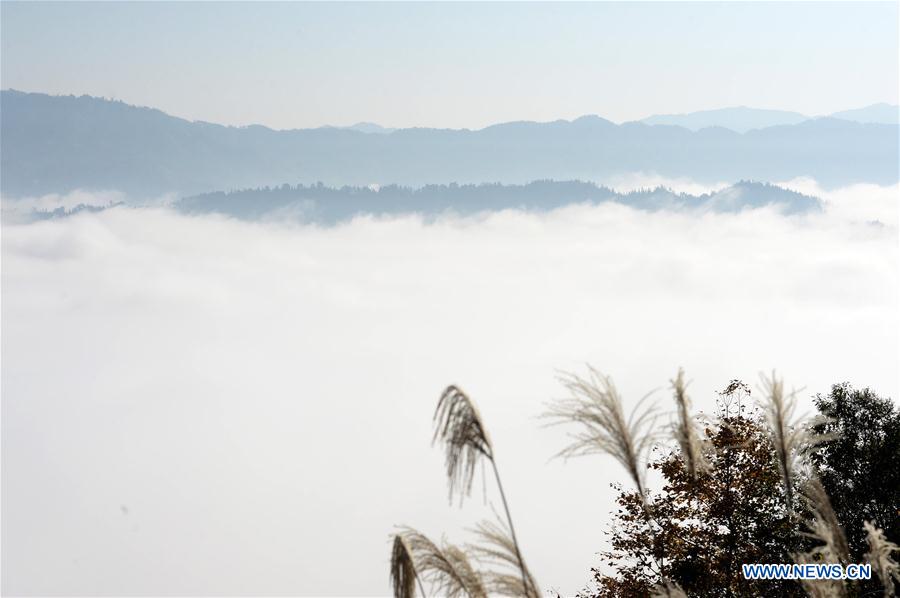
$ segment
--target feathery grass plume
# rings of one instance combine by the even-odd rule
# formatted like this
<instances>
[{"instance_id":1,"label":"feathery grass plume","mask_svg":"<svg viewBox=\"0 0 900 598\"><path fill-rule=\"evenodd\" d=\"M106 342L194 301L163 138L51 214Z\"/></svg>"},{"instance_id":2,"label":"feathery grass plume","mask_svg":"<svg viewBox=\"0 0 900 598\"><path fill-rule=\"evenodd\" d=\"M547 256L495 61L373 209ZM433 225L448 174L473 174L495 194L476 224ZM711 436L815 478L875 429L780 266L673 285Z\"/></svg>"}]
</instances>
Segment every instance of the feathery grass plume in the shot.
<instances>
[{"instance_id":1,"label":"feathery grass plume","mask_svg":"<svg viewBox=\"0 0 900 598\"><path fill-rule=\"evenodd\" d=\"M432 443L440 441L445 444L445 464L449 482L449 489L451 501L454 491L459 490L461 496L470 494L476 466L480 457L493 458L493 449L487 432L481 420L480 414L474 404L466 394L456 386L450 385L441 395L434 415L435 431Z\"/></svg>"},{"instance_id":2,"label":"feathery grass plume","mask_svg":"<svg viewBox=\"0 0 900 598\"><path fill-rule=\"evenodd\" d=\"M681 587L676 583L672 583L667 581L667 582L654 586L652 590L651 598L687 598L687 595Z\"/></svg>"},{"instance_id":3,"label":"feathery grass plume","mask_svg":"<svg viewBox=\"0 0 900 598\"><path fill-rule=\"evenodd\" d=\"M808 524L810 531L804 534L823 543L811 551L810 555L820 554L826 562L834 563L849 564L850 560L850 552L844 531L832 507L827 493L819 480L814 477L807 482L803 493L805 501L812 515L812 519Z\"/></svg>"},{"instance_id":4,"label":"feathery grass plume","mask_svg":"<svg viewBox=\"0 0 900 598\"><path fill-rule=\"evenodd\" d=\"M776 378L774 372L771 378L761 377L763 387L767 401L765 412L785 489L787 506L790 511L793 506L793 497L794 451L799 440L791 422L796 405L792 395L785 397L783 389L783 381Z\"/></svg>"},{"instance_id":5,"label":"feathery grass plume","mask_svg":"<svg viewBox=\"0 0 900 598\"><path fill-rule=\"evenodd\" d=\"M773 372L770 378L761 374L761 387L766 398L763 406L776 455L785 491L786 506L789 512L793 512L796 460L797 456L813 449L818 445L835 437L830 435L816 434L812 427L821 420L815 419L805 423L795 419L796 403L796 391L785 394L783 383Z\"/></svg>"},{"instance_id":6,"label":"feathery grass plume","mask_svg":"<svg viewBox=\"0 0 900 598\"><path fill-rule=\"evenodd\" d=\"M652 406L642 410L642 405L649 395L642 398L633 409L629 417L625 417L621 400L610 378L590 367L587 379L574 374L564 374L560 379L570 394L570 398L558 401L543 415L551 420L551 425L573 423L580 426L580 430L572 435L572 443L556 455L565 458L599 453L610 455L624 467L635 484L646 506L646 487L644 479L646 456L657 436L654 429L656 413Z\"/></svg>"},{"instance_id":7,"label":"feathery grass plume","mask_svg":"<svg viewBox=\"0 0 900 598\"><path fill-rule=\"evenodd\" d=\"M684 380L684 369L679 369L676 378L671 382L677 407L678 421L673 427L673 434L681 449L687 471L694 480L699 474L710 470L710 465L703 452L702 444L696 429L696 425L690 414L690 400L686 392L687 385Z\"/></svg>"},{"instance_id":8,"label":"feathery grass plume","mask_svg":"<svg viewBox=\"0 0 900 598\"><path fill-rule=\"evenodd\" d=\"M434 416L435 430L432 443L440 441L445 445L445 462L449 483L451 501L454 490L459 489L461 497L470 493L477 463L483 455L491 464L508 523L510 535L520 569L522 587L527 586L527 572L517 540L509 508L497 466L492 444L477 409L471 399L458 387L451 385L445 389L439 400Z\"/></svg>"},{"instance_id":9,"label":"feathery grass plume","mask_svg":"<svg viewBox=\"0 0 900 598\"><path fill-rule=\"evenodd\" d=\"M806 594L812 598L845 598L847 594L844 582L840 580L822 579L815 580L809 579L801 579L800 582ZM810 553L801 553L794 556L794 561L799 565L813 564L821 562L811 557Z\"/></svg>"},{"instance_id":10,"label":"feathery grass plume","mask_svg":"<svg viewBox=\"0 0 900 598\"><path fill-rule=\"evenodd\" d=\"M487 594L480 574L472 566L466 554L460 548L444 542L441 548L423 534L411 528L402 528L400 533L412 558L415 569L428 582L436 594L450 598L487 598Z\"/></svg>"},{"instance_id":11,"label":"feathery grass plume","mask_svg":"<svg viewBox=\"0 0 900 598\"><path fill-rule=\"evenodd\" d=\"M847 565L850 560L849 549L844 531L833 510L827 493L819 480L814 477L808 481L803 490L803 498L813 518L807 523L809 531L800 533L821 543L809 551L793 555L794 560L797 564L826 563ZM809 596L826 598L847 596L843 580L801 580L803 587Z\"/></svg>"},{"instance_id":12,"label":"feathery grass plume","mask_svg":"<svg viewBox=\"0 0 900 598\"><path fill-rule=\"evenodd\" d=\"M418 585L423 597L425 593L418 576L411 551L402 534L395 534L393 543L390 570L390 577L394 598L414 598L416 593L416 585Z\"/></svg>"},{"instance_id":13,"label":"feathery grass plume","mask_svg":"<svg viewBox=\"0 0 900 598\"><path fill-rule=\"evenodd\" d=\"M519 596L529 598L540 598L537 582L524 564L520 563L518 549L506 525L482 520L472 532L478 537L479 543L466 545L471 555L484 564L505 567L516 572L488 570L483 573L486 588L490 593L507 596Z\"/></svg>"},{"instance_id":14,"label":"feathery grass plume","mask_svg":"<svg viewBox=\"0 0 900 598\"><path fill-rule=\"evenodd\" d=\"M886 538L883 531L870 522L864 522L864 527L866 531L869 550L865 555L866 560L879 577L885 590L884 596L895 596L895 581L900 583L900 564L891 557L891 553L900 551L900 547Z\"/></svg>"}]
</instances>

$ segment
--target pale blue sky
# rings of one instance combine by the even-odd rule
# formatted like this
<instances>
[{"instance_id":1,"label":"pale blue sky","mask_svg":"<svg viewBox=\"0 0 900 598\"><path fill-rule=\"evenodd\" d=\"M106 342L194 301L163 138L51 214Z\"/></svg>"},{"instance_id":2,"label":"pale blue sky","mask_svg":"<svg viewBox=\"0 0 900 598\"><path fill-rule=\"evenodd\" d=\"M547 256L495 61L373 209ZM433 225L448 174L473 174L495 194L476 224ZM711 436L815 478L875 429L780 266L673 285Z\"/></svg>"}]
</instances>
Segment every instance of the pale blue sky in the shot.
<instances>
[{"instance_id":1,"label":"pale blue sky","mask_svg":"<svg viewBox=\"0 0 900 598\"><path fill-rule=\"evenodd\" d=\"M98 95L155 107L178 116L237 125L260 123L277 128L343 125L365 120L392 126L480 127L500 121L569 119L592 112L620 122L658 113L681 112L738 105L792 110L815 115L881 102L898 102L898 3L817 3L447 4L131 3L2 3L2 87L53 93Z\"/></svg>"}]
</instances>

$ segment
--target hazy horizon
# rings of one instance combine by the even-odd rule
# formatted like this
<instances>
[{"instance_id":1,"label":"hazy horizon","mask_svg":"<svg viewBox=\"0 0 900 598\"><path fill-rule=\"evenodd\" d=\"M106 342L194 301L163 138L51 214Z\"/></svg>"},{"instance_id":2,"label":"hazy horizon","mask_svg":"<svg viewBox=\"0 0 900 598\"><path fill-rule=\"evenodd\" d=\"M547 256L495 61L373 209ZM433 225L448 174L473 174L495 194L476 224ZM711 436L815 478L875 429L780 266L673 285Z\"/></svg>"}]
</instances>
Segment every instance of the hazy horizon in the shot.
<instances>
[{"instance_id":1,"label":"hazy horizon","mask_svg":"<svg viewBox=\"0 0 900 598\"><path fill-rule=\"evenodd\" d=\"M86 94L156 107L178 117L241 126L256 124L282 129L374 122L386 127L481 128L497 122L526 120L542 122L596 113L619 123L651 116L743 105L820 115L882 102L899 103L898 3L637 3L557 4L209 3L41 3L5 1L1 5L3 87L55 93Z\"/></svg>"},{"instance_id":2,"label":"hazy horizon","mask_svg":"<svg viewBox=\"0 0 900 598\"><path fill-rule=\"evenodd\" d=\"M746 110L764 112L775 112L800 114L810 120L820 118L831 117L835 114L869 108L886 106L892 108L900 107L900 105L886 101L880 101L862 105L848 106L828 113L816 114L806 114L780 107L767 106L767 107L740 105L721 106L673 113L655 112L638 118L623 120L614 120L601 113L585 113L565 118L559 117L542 120L504 120L485 123L478 127L443 127L436 125L416 125L409 127L399 127L369 119L343 123L323 123L306 127L282 128L271 127L260 122L251 122L240 124L213 121L207 118L189 118L172 113L153 105L86 93L82 94L59 92L50 92L38 89L21 89L13 87L4 87L1 91L6 91L62 97L71 96L86 96L101 100L120 102L139 108L158 110L169 116L195 123L206 123L237 128L261 126L277 131L285 131L328 128L351 128L361 125L374 125L390 131L408 128L479 131L492 126L522 122L544 124L563 121L572 122L581 118L597 116L618 125L635 122L643 122L655 117L681 117L707 113L711 114L735 110Z\"/></svg>"}]
</instances>

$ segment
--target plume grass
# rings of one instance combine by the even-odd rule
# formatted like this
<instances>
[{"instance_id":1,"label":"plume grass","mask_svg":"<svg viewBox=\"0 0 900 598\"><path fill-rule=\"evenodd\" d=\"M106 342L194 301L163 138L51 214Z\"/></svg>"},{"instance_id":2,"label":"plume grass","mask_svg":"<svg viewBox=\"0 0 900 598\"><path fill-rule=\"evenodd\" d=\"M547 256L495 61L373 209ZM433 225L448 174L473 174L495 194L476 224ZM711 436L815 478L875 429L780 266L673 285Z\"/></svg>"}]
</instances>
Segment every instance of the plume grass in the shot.
<instances>
[{"instance_id":1,"label":"plume grass","mask_svg":"<svg viewBox=\"0 0 900 598\"><path fill-rule=\"evenodd\" d=\"M393 541L390 571L390 579L394 598L414 598L416 593L416 584L420 588L422 596L425 596L424 588L422 588L415 565L412 552L402 534L396 534Z\"/></svg>"},{"instance_id":2,"label":"plume grass","mask_svg":"<svg viewBox=\"0 0 900 598\"><path fill-rule=\"evenodd\" d=\"M832 507L827 493L819 480L813 476L806 484L803 490L803 499L812 517L807 523L808 531L800 534L820 542L808 552L795 554L794 559L797 564L824 563L841 564L845 566L850 562L850 552L844 531ZM810 596L827 598L847 596L844 582L840 580L826 580L801 580L803 587Z\"/></svg>"},{"instance_id":3,"label":"plume grass","mask_svg":"<svg viewBox=\"0 0 900 598\"><path fill-rule=\"evenodd\" d=\"M830 579L801 579L800 582L806 594L812 598L845 598L847 594L843 581ZM808 553L802 553L794 556L794 561L799 565L812 564L819 562Z\"/></svg>"},{"instance_id":4,"label":"plume grass","mask_svg":"<svg viewBox=\"0 0 900 598\"><path fill-rule=\"evenodd\" d=\"M478 411L471 399L458 387L451 385L442 394L438 402L433 419L435 428L432 444L440 442L445 446L445 467L449 482L449 491L451 499L456 491L460 491L460 497L470 494L477 464L482 456L493 460L493 447Z\"/></svg>"},{"instance_id":5,"label":"plume grass","mask_svg":"<svg viewBox=\"0 0 900 598\"><path fill-rule=\"evenodd\" d=\"M701 440L697 431L695 422L690 414L691 403L686 391L687 385L684 380L684 370L679 369L676 378L671 381L672 388L677 408L677 423L672 427L673 435L678 443L682 453L686 469L691 477L695 479L702 473L709 471L710 465L704 454Z\"/></svg>"},{"instance_id":6,"label":"plume grass","mask_svg":"<svg viewBox=\"0 0 900 598\"><path fill-rule=\"evenodd\" d=\"M826 562L846 564L850 563L850 551L844 531L833 509L827 493L819 480L814 477L807 482L803 493L805 501L812 515L812 519L808 524L810 531L803 534L821 542L820 546L814 548L810 554L814 555L819 554Z\"/></svg>"},{"instance_id":7,"label":"plume grass","mask_svg":"<svg viewBox=\"0 0 900 598\"><path fill-rule=\"evenodd\" d=\"M797 460L799 456L812 450L820 444L835 437L831 435L816 434L812 429L822 418L815 419L805 423L796 418L796 391L786 394L784 390L783 380L777 378L774 371L770 377L761 376L761 388L764 392L765 400L763 407L784 488L786 505L789 512L793 513L794 507Z\"/></svg>"},{"instance_id":8,"label":"plume grass","mask_svg":"<svg viewBox=\"0 0 900 598\"><path fill-rule=\"evenodd\" d=\"M500 522L481 521L473 531L479 542L467 546L469 552L480 562L495 567L499 566L502 570L488 569L483 575L486 589L491 593L507 596L520 596L528 598L539 598L540 594L536 581L524 563L520 563L518 550L508 528Z\"/></svg>"},{"instance_id":9,"label":"plume grass","mask_svg":"<svg viewBox=\"0 0 900 598\"><path fill-rule=\"evenodd\" d=\"M455 490L460 492L460 500L464 496L470 494L476 466L482 456L490 462L507 519L509 534L519 567L522 587L528 587L528 574L517 539L509 507L497 465L493 447L478 410L473 401L457 386L451 385L445 389L438 402L433 419L435 426L433 443L442 443L445 448L445 463L451 501Z\"/></svg>"},{"instance_id":10,"label":"plume grass","mask_svg":"<svg viewBox=\"0 0 900 598\"><path fill-rule=\"evenodd\" d=\"M439 546L424 535L414 529L406 527L398 534L405 544L407 552L411 557L414 569L429 583L431 588L436 594L450 598L487 598L487 593L480 573L474 568L463 550L445 541Z\"/></svg>"},{"instance_id":11,"label":"plume grass","mask_svg":"<svg viewBox=\"0 0 900 598\"><path fill-rule=\"evenodd\" d=\"M566 458L594 454L608 454L622 465L634 483L646 506L646 487L644 473L646 469L646 457L656 438L654 429L656 414L654 407L642 408L649 394L640 400L626 419L621 399L611 379L590 367L586 379L574 374L564 374L560 380L569 392L570 397L554 403L544 415L551 421L550 425L576 424L578 431L571 434L572 442L556 455Z\"/></svg>"},{"instance_id":12,"label":"plume grass","mask_svg":"<svg viewBox=\"0 0 900 598\"><path fill-rule=\"evenodd\" d=\"M796 404L793 396L784 396L783 381L776 378L774 372L771 378L762 377L762 383L766 399L765 412L771 435L785 491L786 502L789 510L793 509L793 494L794 452L801 439L791 426Z\"/></svg>"},{"instance_id":13,"label":"plume grass","mask_svg":"<svg viewBox=\"0 0 900 598\"><path fill-rule=\"evenodd\" d=\"M667 582L658 584L652 588L651 598L687 598L687 595L681 587L676 583Z\"/></svg>"},{"instance_id":14,"label":"plume grass","mask_svg":"<svg viewBox=\"0 0 900 598\"><path fill-rule=\"evenodd\" d=\"M868 521L863 523L867 534L867 541L869 549L865 556L866 561L870 564L882 583L885 596L896 596L896 589L895 582L900 583L900 564L891 557L892 553L900 551L900 546L890 541L885 537L884 532Z\"/></svg>"}]
</instances>

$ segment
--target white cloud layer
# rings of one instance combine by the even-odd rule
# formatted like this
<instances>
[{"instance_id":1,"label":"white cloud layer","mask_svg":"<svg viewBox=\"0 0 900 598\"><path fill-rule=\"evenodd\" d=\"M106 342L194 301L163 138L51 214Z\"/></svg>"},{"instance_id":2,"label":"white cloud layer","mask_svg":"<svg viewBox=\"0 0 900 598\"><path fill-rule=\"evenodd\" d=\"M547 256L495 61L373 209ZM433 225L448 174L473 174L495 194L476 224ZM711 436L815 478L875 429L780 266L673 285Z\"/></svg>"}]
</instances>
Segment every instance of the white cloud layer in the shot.
<instances>
[{"instance_id":1,"label":"white cloud layer","mask_svg":"<svg viewBox=\"0 0 900 598\"><path fill-rule=\"evenodd\" d=\"M331 229L184 217L164 209L119 209L2 229L2 492L3 592L7 594L219 594L370 595L387 593L388 536L394 524L411 524L438 538L446 529L455 540L484 513L480 485L463 509L448 505L441 453L429 447L432 409L444 385L457 382L477 400L492 434L520 540L540 584L568 595L583 586L601 548L613 498L608 483L625 479L612 459L548 460L564 443L564 431L540 428L541 405L562 393L554 373L592 363L613 376L629 402L666 383L680 365L686 367L697 406L710 411L714 391L736 376L755 383L757 371L777 368L808 397L844 380L897 397L898 327L897 188L858 187L833 192L825 214L788 218L767 210L730 214L645 213L618 205L576 206L541 215L510 212L424 224L418 218L362 219Z\"/></svg>"}]
</instances>

